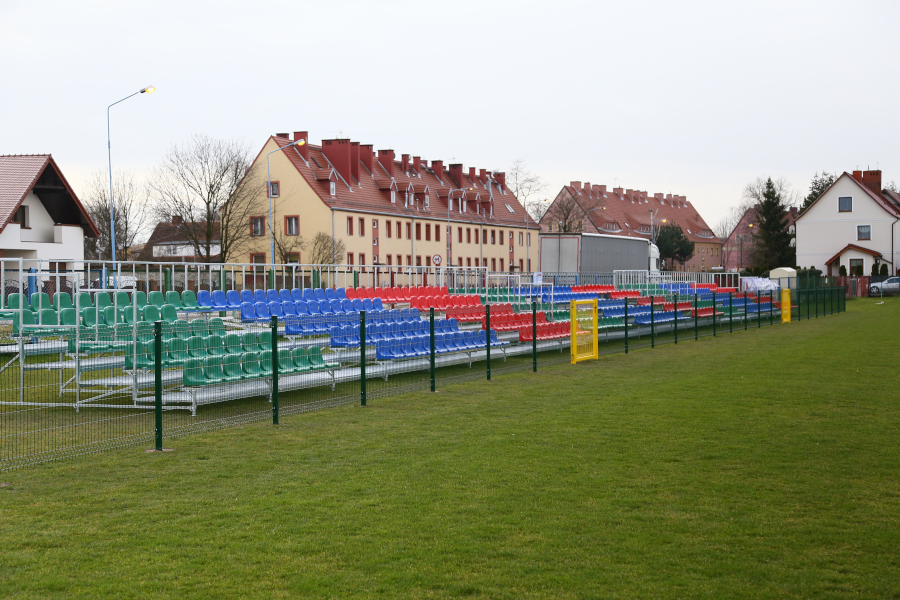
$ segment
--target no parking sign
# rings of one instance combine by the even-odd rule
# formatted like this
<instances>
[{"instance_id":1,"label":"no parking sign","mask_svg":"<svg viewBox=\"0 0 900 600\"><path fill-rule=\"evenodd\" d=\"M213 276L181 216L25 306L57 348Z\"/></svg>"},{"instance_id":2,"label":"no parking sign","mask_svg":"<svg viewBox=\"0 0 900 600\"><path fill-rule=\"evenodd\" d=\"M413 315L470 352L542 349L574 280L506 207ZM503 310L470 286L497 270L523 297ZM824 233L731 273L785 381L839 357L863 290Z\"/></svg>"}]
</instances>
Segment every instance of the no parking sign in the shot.
<instances>
[{"instance_id":1,"label":"no parking sign","mask_svg":"<svg viewBox=\"0 0 900 600\"><path fill-rule=\"evenodd\" d=\"M434 265L439 266L441 263L442 259L441 255L436 254L432 256L432 261Z\"/></svg>"}]
</instances>

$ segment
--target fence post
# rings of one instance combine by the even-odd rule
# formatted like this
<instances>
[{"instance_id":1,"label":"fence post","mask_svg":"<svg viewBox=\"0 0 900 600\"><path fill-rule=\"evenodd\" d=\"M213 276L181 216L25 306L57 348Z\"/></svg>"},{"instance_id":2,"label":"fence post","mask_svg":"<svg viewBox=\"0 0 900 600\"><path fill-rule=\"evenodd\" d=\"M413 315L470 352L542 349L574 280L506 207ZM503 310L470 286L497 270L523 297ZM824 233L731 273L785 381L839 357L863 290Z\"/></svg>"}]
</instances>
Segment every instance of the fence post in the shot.
<instances>
[{"instance_id":1,"label":"fence post","mask_svg":"<svg viewBox=\"0 0 900 600\"><path fill-rule=\"evenodd\" d=\"M172 283L172 268L166 268L163 272L163 293L173 290Z\"/></svg>"},{"instance_id":2,"label":"fence post","mask_svg":"<svg viewBox=\"0 0 900 600\"><path fill-rule=\"evenodd\" d=\"M219 289L225 292L227 283L227 275L224 268L221 268L219 274L220 274ZM226 315L226 311L219 311L219 318L224 318Z\"/></svg>"},{"instance_id":3,"label":"fence post","mask_svg":"<svg viewBox=\"0 0 900 600\"><path fill-rule=\"evenodd\" d=\"M757 322L758 328L761 328L761 310L760 301L761 299L760 292L757 288L756 296L757 316ZM746 303L746 297L745 300Z\"/></svg>"},{"instance_id":4,"label":"fence post","mask_svg":"<svg viewBox=\"0 0 900 600\"><path fill-rule=\"evenodd\" d=\"M674 337L674 342L677 346L678 340L678 330L677 326L678 316L678 309L679 293L675 292L674 313L673 327Z\"/></svg>"},{"instance_id":5,"label":"fence post","mask_svg":"<svg viewBox=\"0 0 900 600\"><path fill-rule=\"evenodd\" d=\"M748 328L749 314L747 307L747 294L744 290L744 315L743 319L745 328L745 332ZM757 290L757 304L756 302L757 310L757 316L759 321L760 313L759 294L759 290Z\"/></svg>"},{"instance_id":6,"label":"fence post","mask_svg":"<svg viewBox=\"0 0 900 600\"><path fill-rule=\"evenodd\" d=\"M163 448L162 400L162 379L161 375L162 363L162 322L157 320L154 324L154 380L155 402L154 408L155 416L155 450L161 452Z\"/></svg>"},{"instance_id":7,"label":"fence post","mask_svg":"<svg viewBox=\"0 0 900 600\"><path fill-rule=\"evenodd\" d=\"M651 316L651 348L655 348L655 323L654 298L651 294L650 298Z\"/></svg>"},{"instance_id":8,"label":"fence post","mask_svg":"<svg viewBox=\"0 0 900 600\"><path fill-rule=\"evenodd\" d=\"M487 340L486 349L486 376L487 380L491 380L491 352L490 354L491 346L491 342L490 310L490 306L488 303L485 308L486 310L486 342Z\"/></svg>"},{"instance_id":9,"label":"fence post","mask_svg":"<svg viewBox=\"0 0 900 600\"><path fill-rule=\"evenodd\" d=\"M807 320L811 319L810 318L810 310L809 293L809 289L807 286L806 293L807 314Z\"/></svg>"},{"instance_id":10,"label":"fence post","mask_svg":"<svg viewBox=\"0 0 900 600\"><path fill-rule=\"evenodd\" d=\"M366 406L366 346L365 323L366 318L365 311L361 311L360 313L360 380L361 406Z\"/></svg>"},{"instance_id":11,"label":"fence post","mask_svg":"<svg viewBox=\"0 0 900 600\"><path fill-rule=\"evenodd\" d=\"M629 353L628 352L628 300L626 297L624 300L624 316L623 320L624 324L624 342L625 354Z\"/></svg>"},{"instance_id":12,"label":"fence post","mask_svg":"<svg viewBox=\"0 0 900 600\"><path fill-rule=\"evenodd\" d=\"M435 332L434 311L434 307L430 307L430 377L431 391L435 393Z\"/></svg>"},{"instance_id":13,"label":"fence post","mask_svg":"<svg viewBox=\"0 0 900 600\"><path fill-rule=\"evenodd\" d=\"M537 306L537 302L533 300L532 302L533 324L532 322L533 328L532 352L533 364L533 372L537 372Z\"/></svg>"},{"instance_id":14,"label":"fence post","mask_svg":"<svg viewBox=\"0 0 900 600\"><path fill-rule=\"evenodd\" d=\"M699 340L698 339L698 314L699 310L698 303L698 295L695 291L694 306L695 320L695 341Z\"/></svg>"},{"instance_id":15,"label":"fence post","mask_svg":"<svg viewBox=\"0 0 900 600\"><path fill-rule=\"evenodd\" d=\"M769 289L769 304L770 306L769 311L770 323L769 321L770 326L773 325L773 319L774 297L774 291Z\"/></svg>"},{"instance_id":16,"label":"fence post","mask_svg":"<svg viewBox=\"0 0 900 600\"><path fill-rule=\"evenodd\" d=\"M729 333L733 333L733 293L729 291ZM746 310L746 296L745 298L745 312Z\"/></svg>"},{"instance_id":17,"label":"fence post","mask_svg":"<svg viewBox=\"0 0 900 600\"><path fill-rule=\"evenodd\" d=\"M717 309L716 294L714 291L712 295L713 297L713 314L712 312L713 320L713 336L715 337L717 332L716 329L716 317Z\"/></svg>"},{"instance_id":18,"label":"fence post","mask_svg":"<svg viewBox=\"0 0 900 600\"><path fill-rule=\"evenodd\" d=\"M272 363L272 399L273 425L279 425L279 363L277 338L278 336L277 327L278 323L277 318L274 314L271 318L271 341Z\"/></svg>"}]
</instances>

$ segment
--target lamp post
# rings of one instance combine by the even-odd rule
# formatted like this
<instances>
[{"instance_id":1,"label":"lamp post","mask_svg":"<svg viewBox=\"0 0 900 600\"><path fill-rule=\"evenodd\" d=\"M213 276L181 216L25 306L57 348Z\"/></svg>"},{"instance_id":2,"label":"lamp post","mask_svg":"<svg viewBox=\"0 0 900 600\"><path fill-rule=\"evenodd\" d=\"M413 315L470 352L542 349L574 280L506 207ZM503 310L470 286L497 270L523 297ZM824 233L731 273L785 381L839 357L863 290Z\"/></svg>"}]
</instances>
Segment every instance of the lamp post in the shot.
<instances>
[{"instance_id":1,"label":"lamp post","mask_svg":"<svg viewBox=\"0 0 900 600\"><path fill-rule=\"evenodd\" d=\"M107 111L108 139L108 158L109 170L110 192L110 219L111 251L111 257L114 269L118 272L118 267L116 263L115 235L113 185L112 179L111 156L110 114L111 107L128 99L136 95L146 93L154 93L155 87L150 85L135 92L108 106Z\"/></svg>"},{"instance_id":2,"label":"lamp post","mask_svg":"<svg viewBox=\"0 0 900 600\"><path fill-rule=\"evenodd\" d=\"M459 191L466 192L475 189L471 187L469 188L454 188L449 190L447 198L447 267L452 266L451 247L451 239L450 216L452 201L452 193Z\"/></svg>"},{"instance_id":3,"label":"lamp post","mask_svg":"<svg viewBox=\"0 0 900 600\"><path fill-rule=\"evenodd\" d=\"M275 255L273 225L273 215L271 178L269 158L271 154L292 146L301 146L306 143L306 139L300 139L269 152L266 157L267 167L267 193L269 205L269 218L270 240L270 249L273 284L274 284Z\"/></svg>"},{"instance_id":4,"label":"lamp post","mask_svg":"<svg viewBox=\"0 0 900 600\"><path fill-rule=\"evenodd\" d=\"M739 269L739 273L743 268L743 264L742 249L743 241L744 237L748 234L739 234L740 248L740 256L739 263L740 261ZM747 226L751 229L752 229L753 225L752 223Z\"/></svg>"}]
</instances>

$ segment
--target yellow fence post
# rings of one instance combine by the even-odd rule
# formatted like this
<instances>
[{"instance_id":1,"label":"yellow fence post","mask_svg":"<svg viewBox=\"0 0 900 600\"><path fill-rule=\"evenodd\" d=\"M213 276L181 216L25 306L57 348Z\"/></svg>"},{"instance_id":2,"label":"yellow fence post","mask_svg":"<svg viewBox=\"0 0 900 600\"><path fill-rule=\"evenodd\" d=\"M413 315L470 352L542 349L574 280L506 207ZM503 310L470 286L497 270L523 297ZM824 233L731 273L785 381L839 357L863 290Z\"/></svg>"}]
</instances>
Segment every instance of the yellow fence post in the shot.
<instances>
[{"instance_id":1,"label":"yellow fence post","mask_svg":"<svg viewBox=\"0 0 900 600\"><path fill-rule=\"evenodd\" d=\"M783 289L781 296L781 311L782 323L791 323L791 298L790 289Z\"/></svg>"}]
</instances>

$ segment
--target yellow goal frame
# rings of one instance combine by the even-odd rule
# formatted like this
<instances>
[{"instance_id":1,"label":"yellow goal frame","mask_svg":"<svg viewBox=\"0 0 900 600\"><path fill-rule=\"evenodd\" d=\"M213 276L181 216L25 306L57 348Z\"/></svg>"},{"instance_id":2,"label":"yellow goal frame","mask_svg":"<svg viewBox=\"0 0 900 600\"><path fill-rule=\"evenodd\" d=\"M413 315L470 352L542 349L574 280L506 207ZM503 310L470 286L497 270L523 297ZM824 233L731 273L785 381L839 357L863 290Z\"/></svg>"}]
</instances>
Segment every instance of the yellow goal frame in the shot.
<instances>
[{"instance_id":1,"label":"yellow goal frame","mask_svg":"<svg viewBox=\"0 0 900 600\"><path fill-rule=\"evenodd\" d=\"M571 365L581 361L599 358L598 331L598 302L596 298L592 300L571 300L570 305L570 333ZM591 309L589 321L583 313L579 320L579 312L585 313L587 308ZM584 327L590 325L589 330Z\"/></svg>"}]
</instances>

